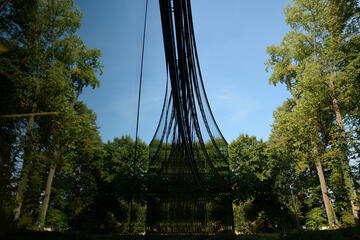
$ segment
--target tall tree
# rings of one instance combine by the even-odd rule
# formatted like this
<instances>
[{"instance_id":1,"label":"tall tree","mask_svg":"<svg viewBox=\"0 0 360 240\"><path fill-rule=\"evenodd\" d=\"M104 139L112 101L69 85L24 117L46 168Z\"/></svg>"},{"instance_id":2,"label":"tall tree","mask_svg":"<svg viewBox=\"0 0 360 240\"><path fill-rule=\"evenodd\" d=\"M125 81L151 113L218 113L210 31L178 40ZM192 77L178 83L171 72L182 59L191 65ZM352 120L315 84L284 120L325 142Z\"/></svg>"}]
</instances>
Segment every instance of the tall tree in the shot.
<instances>
[{"instance_id":1,"label":"tall tree","mask_svg":"<svg viewBox=\"0 0 360 240\"><path fill-rule=\"evenodd\" d=\"M326 47L323 55L325 81L329 89L329 94L332 101L332 109L335 114L340 136L338 143L341 153L341 164L344 177L345 186L348 193L351 204L353 216L356 223L360 225L358 213L359 209L358 198L349 165L348 152L349 147L347 145L348 139L345 128L344 120L343 116L347 114L343 109L345 103L344 94L342 90L344 87L348 87L353 83L353 79L349 78L345 75L346 71L344 71L347 64L352 64L352 61L348 59L343 49L350 42L359 37L360 32L359 27L360 20L359 16L360 10L358 0L346 1L333 0L328 2L328 6L326 9L326 13L324 21L324 28L328 35L326 41L324 43ZM345 90L345 96L348 94Z\"/></svg>"},{"instance_id":2,"label":"tall tree","mask_svg":"<svg viewBox=\"0 0 360 240\"><path fill-rule=\"evenodd\" d=\"M351 61L344 51L354 39L358 38L358 6L357 1L324 1L297 0L285 8L286 21L292 29L285 37L280 47L271 46L267 52L272 56L267 64L273 68L274 72L270 80L274 82L285 82L289 89L289 82L294 87L291 91L295 100L300 98L302 102L314 100L310 109L323 109L333 110L335 120L338 126L340 138L333 135L333 139L336 139L336 147L342 150L338 152L338 159L341 164L343 177L348 194L355 222L358 222L357 194L355 190L349 165L347 138L343 118L348 100L349 95L348 91L338 91L342 89L354 89L353 78L344 77L345 70ZM318 125L324 115L313 115L317 119L312 120L311 143L313 156L319 153L318 145L321 132ZM321 166L317 162L319 178L321 174ZM315 97L305 99L306 95ZM318 90L316 95L311 93ZM321 182L325 183L323 178Z\"/></svg>"},{"instance_id":3,"label":"tall tree","mask_svg":"<svg viewBox=\"0 0 360 240\"><path fill-rule=\"evenodd\" d=\"M22 103L22 110L29 112L33 112L37 111L38 99L40 92L41 84L39 78L39 71L41 63L40 41L41 24L36 17L37 9L37 5L36 1L12 1L7 3L6 7L6 11L1 12L5 21L2 21L1 27L2 35L1 34L2 42L5 46L12 46L13 50L15 46L24 53L21 61L16 62L11 58L6 58L3 60L4 64L2 70L2 74L9 77L14 77L16 84L19 89L18 96L21 95L20 99ZM30 153L31 151L31 133L34 123L34 116L30 116L27 120L24 142L23 158L21 176L18 186L18 190L15 198L16 206L14 210L14 221L19 219L23 196L26 189L27 181L31 163Z\"/></svg>"},{"instance_id":4,"label":"tall tree","mask_svg":"<svg viewBox=\"0 0 360 240\"><path fill-rule=\"evenodd\" d=\"M316 88L316 82L312 81L313 70L309 74L309 68L304 67L305 64L308 64L307 59L315 53L304 44L307 37L301 33L289 32L283 39L280 46L272 46L268 47L267 51L271 58L267 62L267 71L270 68L274 71L268 81L275 85L278 83L284 83L294 99L293 104L286 103L290 108L280 114L276 114L275 121L281 122L280 117L285 117L287 120L292 119L297 119L290 123L282 122L289 127L295 127L301 124L304 126L300 127L303 134L305 128L309 137L310 135L309 143L311 147L311 152L308 156L315 164L321 188L323 200L327 215L329 225L331 226L338 221L328 194L328 190L320 158L320 151L319 149L321 141L319 135L318 122L319 114L321 114L315 106L325 100L310 94L314 91L306 91L309 87L322 91L321 87ZM289 139L290 134L284 135L280 132L275 136ZM307 77L311 76L311 80L303 79L304 73ZM285 140L282 145L288 145L288 140ZM301 136L301 138L307 138L307 136ZM314 76L317 76L316 71ZM297 104L298 106L294 108Z\"/></svg>"},{"instance_id":5,"label":"tall tree","mask_svg":"<svg viewBox=\"0 0 360 240\"><path fill-rule=\"evenodd\" d=\"M18 62L12 58L4 59L6 65L2 70L1 74L7 76L16 76L18 92L16 96L21 103L21 108L18 113L55 112L62 113L57 117L47 118L43 121L32 114L26 121L26 130L24 134L24 145L22 167L15 200L14 217L15 222L19 220L25 193L28 187L29 175L30 170L33 166L34 156L34 125L43 139L47 136L51 140L41 140L48 141L46 153L51 151L52 160L48 178L45 197L41 209L40 219L44 219L50 192L51 184L59 158L66 149L61 147L66 138L66 129L72 121L75 114L73 106L83 88L89 85L94 88L99 85L96 73L101 71L101 65L98 60L100 56L100 51L96 49L88 49L76 33L81 23L81 13L75 6L73 0L58 0L54 1L36 0L32 1L9 1L6 6L6 11L1 13L7 21L1 23L2 41L7 46L17 46L19 52L25 52Z\"/></svg>"},{"instance_id":6,"label":"tall tree","mask_svg":"<svg viewBox=\"0 0 360 240\"><path fill-rule=\"evenodd\" d=\"M276 231L282 231L291 229L296 223L296 216L293 215L289 204L285 201L289 196L286 190L281 186L281 182L285 176L285 169L277 155L270 147L267 143L247 135L241 135L229 145L229 156L230 166L234 176L234 199L236 204L247 206L245 211L248 218L252 221L262 218L264 227L269 226Z\"/></svg>"},{"instance_id":7,"label":"tall tree","mask_svg":"<svg viewBox=\"0 0 360 240\"><path fill-rule=\"evenodd\" d=\"M39 216L40 227L44 225L49 202L52 183L55 173L56 167L60 164L64 154L68 150L63 146L68 146L71 142L75 140L74 135L69 139L69 130L74 129L72 125L76 124L78 116L74 108L74 104L77 100L84 87L90 85L94 88L100 84L95 73L101 72L101 65L98 60L100 56L100 51L96 49L87 49L84 43L75 33L80 25L81 17L80 11L74 8L74 2L66 0L56 1L44 2L42 7L44 14L50 19L48 28L47 37L51 47L51 60L48 79L52 81L55 86L49 89L51 92L46 100L49 111L58 111L63 113L60 116L56 117L50 129L52 138L52 155L47 182ZM63 85L62 89L56 88L56 85ZM56 89L58 93L53 92Z\"/></svg>"}]
</instances>

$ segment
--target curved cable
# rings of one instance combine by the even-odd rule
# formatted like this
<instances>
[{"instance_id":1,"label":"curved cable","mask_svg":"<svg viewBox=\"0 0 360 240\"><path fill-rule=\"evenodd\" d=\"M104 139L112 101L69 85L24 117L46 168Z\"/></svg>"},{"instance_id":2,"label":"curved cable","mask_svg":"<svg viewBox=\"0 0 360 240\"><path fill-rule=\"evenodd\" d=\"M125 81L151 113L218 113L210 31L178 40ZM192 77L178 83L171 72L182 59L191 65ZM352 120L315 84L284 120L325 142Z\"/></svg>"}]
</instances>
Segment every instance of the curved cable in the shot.
<instances>
[{"instance_id":1,"label":"curved cable","mask_svg":"<svg viewBox=\"0 0 360 240\"><path fill-rule=\"evenodd\" d=\"M135 171L137 156L138 135L140 109L141 99L142 82L143 70L144 54L145 46L146 32L147 14L148 4L148 0L146 0L145 12L144 23L143 35L142 44L142 50L141 63L140 70L139 89L138 97L137 114L136 128L135 143L135 148L133 166L133 173L135 176Z\"/></svg>"}]
</instances>

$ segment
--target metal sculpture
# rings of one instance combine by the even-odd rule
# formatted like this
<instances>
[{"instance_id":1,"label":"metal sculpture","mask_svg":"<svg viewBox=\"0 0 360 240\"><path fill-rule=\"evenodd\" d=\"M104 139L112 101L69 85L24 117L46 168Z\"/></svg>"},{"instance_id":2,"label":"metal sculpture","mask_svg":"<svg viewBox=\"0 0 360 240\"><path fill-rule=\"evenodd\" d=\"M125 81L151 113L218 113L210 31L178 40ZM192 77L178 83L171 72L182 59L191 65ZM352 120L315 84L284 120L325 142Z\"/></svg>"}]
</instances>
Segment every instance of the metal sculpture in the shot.
<instances>
[{"instance_id":1,"label":"metal sculpture","mask_svg":"<svg viewBox=\"0 0 360 240\"><path fill-rule=\"evenodd\" d=\"M154 137L150 144L150 161L148 175L147 224L147 233L172 234L206 234L222 232L233 232L233 215L230 182L230 172L227 157L227 143L214 119L205 90L200 68L194 33L190 0L159 0L165 53L168 77L166 91L160 120Z\"/></svg>"}]
</instances>

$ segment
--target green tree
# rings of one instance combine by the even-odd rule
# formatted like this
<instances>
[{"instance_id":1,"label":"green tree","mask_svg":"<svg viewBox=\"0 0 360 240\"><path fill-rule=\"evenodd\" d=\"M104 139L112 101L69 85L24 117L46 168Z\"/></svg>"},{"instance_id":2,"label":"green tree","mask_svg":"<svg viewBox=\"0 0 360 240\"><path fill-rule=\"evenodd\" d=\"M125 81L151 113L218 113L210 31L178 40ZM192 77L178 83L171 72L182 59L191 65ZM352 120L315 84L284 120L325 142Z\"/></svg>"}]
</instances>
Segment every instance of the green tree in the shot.
<instances>
[{"instance_id":1,"label":"green tree","mask_svg":"<svg viewBox=\"0 0 360 240\"><path fill-rule=\"evenodd\" d=\"M74 112L73 106L85 86L91 85L94 88L100 84L95 73L101 71L101 65L98 60L100 55L100 51L96 49L87 49L84 43L75 33L80 25L81 17L79 10L74 10L74 1L50 1L45 3L42 7L44 14L51 20L48 32L48 41L51 41L51 69L49 69L49 80L51 79L55 86L49 86L50 92L45 100L46 106L50 108L49 111L58 111L63 113L52 122L52 125L46 129L50 129L53 140L52 148L53 158L51 162L44 196L39 216L40 227L44 224L49 201L51 188L55 170L60 160L61 155L68 150L59 146L67 146L77 139L74 134L69 133L75 123L80 120L76 119L79 113ZM55 87L59 85L64 87L61 89Z\"/></svg>"},{"instance_id":2,"label":"green tree","mask_svg":"<svg viewBox=\"0 0 360 240\"><path fill-rule=\"evenodd\" d=\"M230 167L234 176L234 198L236 205L243 206L245 213L245 218L251 221L256 221L258 226L263 226L261 230L265 230L270 225L273 230L278 231L290 230L296 223L296 216L293 215L286 201L283 201L288 197L283 195L285 191L280 183L284 177L284 172L277 155L267 143L252 137L245 135L241 135L229 145L229 155ZM238 211L242 211L238 207L234 207ZM236 217L239 213L235 213Z\"/></svg>"},{"instance_id":3,"label":"green tree","mask_svg":"<svg viewBox=\"0 0 360 240\"><path fill-rule=\"evenodd\" d=\"M271 57L267 62L268 68L271 67L273 71L270 81L275 84L281 82L286 84L298 106L296 110L306 118L311 119L310 122L302 121L309 126L312 158L316 160L326 147L321 139L324 132L330 133L336 145L331 145L339 160L342 174L355 221L358 221L357 193L356 193L349 166L348 151L349 147L343 119L344 114L348 116L346 110L352 102L350 96L354 89L354 74L346 76L347 68L357 63L353 56L348 58L346 49L353 45L358 36L358 8L357 1L320 1L298 0L285 8L286 22L291 26L291 31L287 33L279 47L272 46L267 49ZM324 196L328 195L325 179L321 177L322 167L319 160L315 161ZM331 216L331 206L325 196L324 201L327 212L329 223L337 217ZM339 134L332 130L331 118L335 120ZM321 129L323 121L329 123L326 128ZM333 112L333 116L329 116L324 112L329 110ZM335 152L335 148L341 150Z\"/></svg>"},{"instance_id":4,"label":"green tree","mask_svg":"<svg viewBox=\"0 0 360 240\"><path fill-rule=\"evenodd\" d=\"M52 182L56 167L64 163L65 156L71 150L70 143L76 141L70 130L72 125L79 126L77 121L81 121L76 112L74 105L83 88L90 85L94 88L100 85L96 74L101 71L102 66L98 60L100 56L100 51L96 49L87 49L84 42L75 34L81 23L81 13L75 6L73 0L59 0L55 1L36 0L32 1L9 1L3 6L5 10L1 12L1 35L0 44L5 49L0 71L1 76L7 77L8 85L15 87L16 92L12 93L15 108L5 110L3 114L18 113L55 112L61 113L57 116L41 116L31 115L26 119L9 120L7 124L22 124L20 129L25 127L23 141L20 141L19 147L23 146L22 153L21 171L15 199L14 220L18 222L26 193L30 185L36 183L29 179L38 175L39 182L45 172L44 164L49 166L48 177L39 217L40 223L44 223L49 200ZM7 143L11 144L10 137ZM34 171L37 165L40 168ZM34 190L31 194L36 195Z\"/></svg>"},{"instance_id":5,"label":"green tree","mask_svg":"<svg viewBox=\"0 0 360 240\"><path fill-rule=\"evenodd\" d=\"M80 229L88 229L110 231L116 231L126 233L142 232L145 228L145 176L148 166L149 153L148 146L138 138L137 151L137 160L134 159L135 147L135 142L128 136L124 136L107 142L95 155L92 161L92 164L87 167L86 171L77 172L77 178L82 178L89 185L89 180L92 185L91 191L86 194L76 197L77 206L72 211L74 213L71 225L75 228ZM84 186L84 190L89 189L89 186ZM79 189L73 192L79 192ZM77 184L81 185L82 181Z\"/></svg>"}]
</instances>

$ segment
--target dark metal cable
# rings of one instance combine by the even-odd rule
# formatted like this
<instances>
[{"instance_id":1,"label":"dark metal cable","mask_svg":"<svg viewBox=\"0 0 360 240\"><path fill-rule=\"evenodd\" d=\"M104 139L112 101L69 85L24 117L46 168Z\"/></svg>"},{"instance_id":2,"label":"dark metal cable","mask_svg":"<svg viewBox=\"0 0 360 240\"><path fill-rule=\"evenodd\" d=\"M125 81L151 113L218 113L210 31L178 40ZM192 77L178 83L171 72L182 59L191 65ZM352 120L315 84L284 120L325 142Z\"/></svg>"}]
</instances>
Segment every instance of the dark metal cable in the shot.
<instances>
[{"instance_id":1,"label":"dark metal cable","mask_svg":"<svg viewBox=\"0 0 360 240\"><path fill-rule=\"evenodd\" d=\"M147 220L147 231L161 233L180 233L218 232L221 228L230 231L234 228L232 218L223 218L219 221L212 220L207 218L208 214L219 206L227 212L223 216L232 216L231 191L229 183L225 181L230 174L226 154L227 144L213 116L206 96L197 53L190 4L190 0L159 0L165 57L169 79L169 88L170 94L165 96L163 108L159 123L154 136L150 144L150 161L148 174L149 178L148 191L149 196ZM192 213L187 213L190 208ZM158 214L160 210L162 214Z\"/></svg>"},{"instance_id":2,"label":"dark metal cable","mask_svg":"<svg viewBox=\"0 0 360 240\"><path fill-rule=\"evenodd\" d=\"M141 100L142 79L143 73L144 52L145 46L146 32L147 14L148 4L148 0L146 0L145 12L144 23L143 35L142 44L142 48L141 65L140 70L139 89L138 97L137 114L136 128L135 145L134 157L133 166L133 172L135 176L135 171L137 156L138 135L139 121L140 108Z\"/></svg>"}]
</instances>

